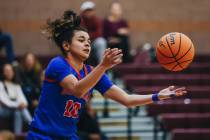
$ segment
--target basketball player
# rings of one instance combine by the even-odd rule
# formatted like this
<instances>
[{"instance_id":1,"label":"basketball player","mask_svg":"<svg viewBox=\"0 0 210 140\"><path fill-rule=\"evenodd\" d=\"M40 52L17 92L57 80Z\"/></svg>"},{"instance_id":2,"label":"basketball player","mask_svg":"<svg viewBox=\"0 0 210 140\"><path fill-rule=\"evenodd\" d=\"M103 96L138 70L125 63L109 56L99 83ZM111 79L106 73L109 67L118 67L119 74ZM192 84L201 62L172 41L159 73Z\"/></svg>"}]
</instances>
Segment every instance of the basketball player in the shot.
<instances>
[{"instance_id":1,"label":"basketball player","mask_svg":"<svg viewBox=\"0 0 210 140\"><path fill-rule=\"evenodd\" d=\"M77 130L76 126L80 114L89 97L92 93L93 89L99 90L101 94L106 97L114 100L128 107L152 103L161 100L167 99L173 96L180 96L186 93L185 87L179 88L175 88L173 85L157 93L148 95L129 95L124 91L112 83L105 74L105 71L120 63L122 55L121 50L115 48L113 49L107 49L104 54L103 59L100 64L93 68L89 65L85 65L84 62L89 56L91 49L91 42L87 30L80 27L80 18L72 11L65 11L63 17L52 22L48 22L47 33L50 33L51 37L55 42L62 52L63 56L58 56L52 59L46 68L45 77L43 84L41 97L32 122L30 128L28 135L27 140L79 140L76 134Z\"/></svg>"}]
</instances>

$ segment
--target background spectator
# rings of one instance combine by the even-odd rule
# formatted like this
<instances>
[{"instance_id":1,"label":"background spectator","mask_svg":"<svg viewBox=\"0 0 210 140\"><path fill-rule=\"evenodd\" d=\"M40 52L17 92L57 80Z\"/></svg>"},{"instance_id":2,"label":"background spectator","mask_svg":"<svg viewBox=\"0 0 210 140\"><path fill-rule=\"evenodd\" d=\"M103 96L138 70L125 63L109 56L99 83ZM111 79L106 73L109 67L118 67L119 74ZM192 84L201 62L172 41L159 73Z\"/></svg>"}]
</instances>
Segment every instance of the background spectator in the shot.
<instances>
[{"instance_id":1,"label":"background spectator","mask_svg":"<svg viewBox=\"0 0 210 140\"><path fill-rule=\"evenodd\" d=\"M104 52L107 46L106 40L102 37L103 35L103 24L102 20L98 17L97 16L95 10L95 3L94 3L91 1L87 1L83 3L82 4L80 8L81 12L82 23L81 21L81 26L87 29L89 33L90 37L92 41L91 48L92 46L91 54L89 59L90 63L95 65L99 63L102 59Z\"/></svg>"},{"instance_id":2,"label":"background spectator","mask_svg":"<svg viewBox=\"0 0 210 140\"><path fill-rule=\"evenodd\" d=\"M0 113L1 117L8 117L13 116L14 118L14 131L17 135L18 134L22 132L22 123L23 125L22 119L22 115L29 124L32 120L32 118L27 108L28 103L27 102L19 84L15 83L15 74L11 64L5 64L3 67L3 76L4 80L1 82L0 83Z\"/></svg>"},{"instance_id":3,"label":"background spectator","mask_svg":"<svg viewBox=\"0 0 210 140\"><path fill-rule=\"evenodd\" d=\"M128 38L129 30L128 25L126 20L122 19L122 11L121 4L118 2L114 2L113 4L112 2L110 9L110 13L108 17L104 19L104 37L107 39L108 45L111 48L117 48L122 49L123 53L123 62L129 62L130 58L129 49L129 36Z\"/></svg>"},{"instance_id":4,"label":"background spectator","mask_svg":"<svg viewBox=\"0 0 210 140\"><path fill-rule=\"evenodd\" d=\"M17 70L18 74L18 79L19 79L24 93L29 103L29 109L32 116L35 109L35 108L38 104L38 102L40 94L41 84L41 80L42 68L38 60L34 54L30 53L26 53L24 56L20 66Z\"/></svg>"},{"instance_id":5,"label":"background spectator","mask_svg":"<svg viewBox=\"0 0 210 140\"><path fill-rule=\"evenodd\" d=\"M7 61L8 63L12 63L13 62L15 57L14 54L13 47L12 36L8 34L3 32L1 28L0 29L0 49L5 48L6 52Z\"/></svg>"}]
</instances>

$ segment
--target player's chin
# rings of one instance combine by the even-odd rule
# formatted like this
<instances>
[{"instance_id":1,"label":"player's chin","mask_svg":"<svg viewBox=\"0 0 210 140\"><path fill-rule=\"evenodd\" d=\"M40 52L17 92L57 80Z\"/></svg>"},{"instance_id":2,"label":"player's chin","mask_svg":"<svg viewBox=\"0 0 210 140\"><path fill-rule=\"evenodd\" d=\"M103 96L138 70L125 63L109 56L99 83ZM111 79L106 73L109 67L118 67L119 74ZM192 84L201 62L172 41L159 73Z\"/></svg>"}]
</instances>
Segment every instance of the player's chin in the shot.
<instances>
[{"instance_id":1,"label":"player's chin","mask_svg":"<svg viewBox=\"0 0 210 140\"><path fill-rule=\"evenodd\" d=\"M89 57L89 53L84 53L86 54L82 54L81 57L83 61L87 60Z\"/></svg>"}]
</instances>

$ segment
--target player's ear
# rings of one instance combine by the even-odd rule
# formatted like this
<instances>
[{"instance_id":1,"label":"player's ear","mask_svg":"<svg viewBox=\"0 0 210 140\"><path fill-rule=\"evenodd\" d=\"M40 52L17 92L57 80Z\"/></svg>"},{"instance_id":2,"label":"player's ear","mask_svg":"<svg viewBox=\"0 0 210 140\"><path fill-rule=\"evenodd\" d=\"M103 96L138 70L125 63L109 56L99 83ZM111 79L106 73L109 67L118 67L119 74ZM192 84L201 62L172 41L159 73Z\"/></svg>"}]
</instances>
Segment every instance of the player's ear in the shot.
<instances>
[{"instance_id":1,"label":"player's ear","mask_svg":"<svg viewBox=\"0 0 210 140\"><path fill-rule=\"evenodd\" d=\"M66 41L64 41L62 45L62 46L66 52L69 52L70 50L70 44Z\"/></svg>"}]
</instances>

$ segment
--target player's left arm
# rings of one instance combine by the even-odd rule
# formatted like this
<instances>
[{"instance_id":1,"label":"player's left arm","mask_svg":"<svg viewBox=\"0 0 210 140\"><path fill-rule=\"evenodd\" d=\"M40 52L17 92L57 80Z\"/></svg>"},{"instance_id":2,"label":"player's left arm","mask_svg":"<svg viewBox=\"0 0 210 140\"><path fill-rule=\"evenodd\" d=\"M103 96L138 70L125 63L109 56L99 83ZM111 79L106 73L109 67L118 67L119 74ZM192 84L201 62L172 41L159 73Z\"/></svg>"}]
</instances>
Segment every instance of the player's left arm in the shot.
<instances>
[{"instance_id":1,"label":"player's left arm","mask_svg":"<svg viewBox=\"0 0 210 140\"><path fill-rule=\"evenodd\" d=\"M128 94L123 90L115 85L113 85L109 90L108 89L104 95L106 97L116 101L128 107L136 106L153 103L154 102L154 98L156 98L156 97L160 100L168 99L172 97L181 96L187 93L187 92L185 88L186 87L176 88L173 86L169 86L169 87L162 90L157 93L156 95L152 94L146 95Z\"/></svg>"}]
</instances>

